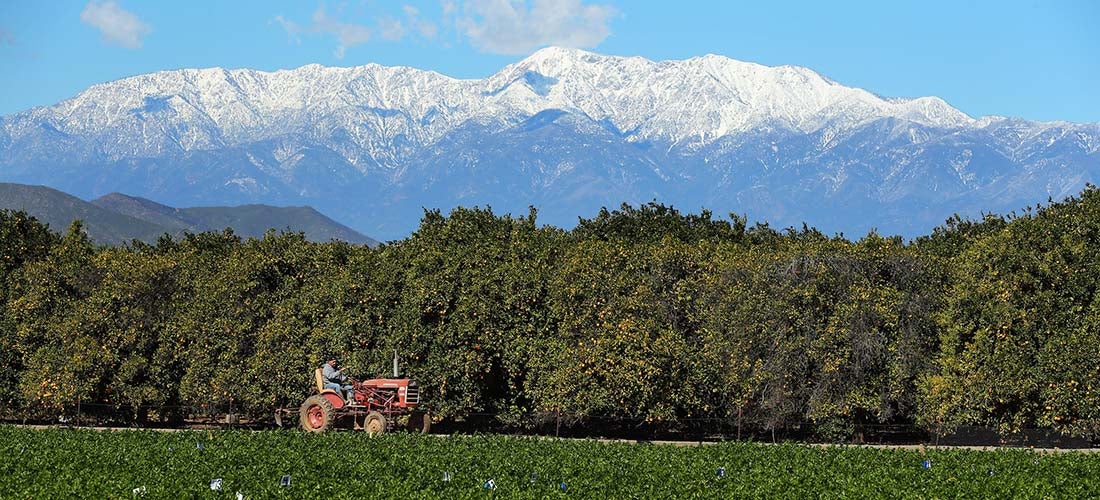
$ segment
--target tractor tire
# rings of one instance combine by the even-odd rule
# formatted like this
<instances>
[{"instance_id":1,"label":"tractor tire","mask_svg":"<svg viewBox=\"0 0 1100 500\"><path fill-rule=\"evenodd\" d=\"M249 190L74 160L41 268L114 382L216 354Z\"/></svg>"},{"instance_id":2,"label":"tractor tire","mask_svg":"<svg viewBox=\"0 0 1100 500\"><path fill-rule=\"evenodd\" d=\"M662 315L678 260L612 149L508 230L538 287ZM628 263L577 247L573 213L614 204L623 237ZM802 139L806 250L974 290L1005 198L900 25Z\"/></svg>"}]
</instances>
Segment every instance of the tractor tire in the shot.
<instances>
[{"instance_id":1,"label":"tractor tire","mask_svg":"<svg viewBox=\"0 0 1100 500\"><path fill-rule=\"evenodd\" d=\"M378 412L370 412L363 427L366 432L371 435L383 434L387 428L387 424L386 417L382 414Z\"/></svg>"},{"instance_id":2,"label":"tractor tire","mask_svg":"<svg viewBox=\"0 0 1100 500\"><path fill-rule=\"evenodd\" d=\"M315 395L306 399L300 409L300 424L303 430L315 433L324 433L332 427L335 416L335 410L332 404L328 399L321 395Z\"/></svg>"},{"instance_id":3,"label":"tractor tire","mask_svg":"<svg viewBox=\"0 0 1100 500\"><path fill-rule=\"evenodd\" d=\"M421 433L425 434L429 433L431 424L431 419L429 414L425 412L414 412L409 414L408 421L406 427L409 432L414 433Z\"/></svg>"}]
</instances>

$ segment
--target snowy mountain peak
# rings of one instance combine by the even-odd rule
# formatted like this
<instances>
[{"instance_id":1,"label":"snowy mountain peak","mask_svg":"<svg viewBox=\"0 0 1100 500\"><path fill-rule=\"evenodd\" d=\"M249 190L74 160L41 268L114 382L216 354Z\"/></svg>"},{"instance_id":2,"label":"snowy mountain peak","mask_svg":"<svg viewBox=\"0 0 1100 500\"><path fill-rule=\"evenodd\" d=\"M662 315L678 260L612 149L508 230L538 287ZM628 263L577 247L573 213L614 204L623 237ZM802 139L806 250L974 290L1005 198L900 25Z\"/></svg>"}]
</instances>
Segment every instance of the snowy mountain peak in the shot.
<instances>
[{"instance_id":1,"label":"snowy mountain peak","mask_svg":"<svg viewBox=\"0 0 1100 500\"><path fill-rule=\"evenodd\" d=\"M683 60L656 61L553 47L543 49L483 79L463 80L409 67L308 65L274 72L218 68L163 71L96 85L63 102L0 118L0 180L48 185L89 198L117 190L178 205L238 205L244 202L314 206L365 232L387 238L408 235L425 207L486 206L515 214L537 205L540 221L567 226L603 207L657 200L684 208L739 213L783 227L804 222L854 234L873 226L885 232L923 233L953 213L1009 209L1078 192L1085 182L1100 183L1100 125L1036 122L990 117L975 120L936 97L888 98L841 84L802 66L765 66L714 54Z\"/></svg>"},{"instance_id":2,"label":"snowy mountain peak","mask_svg":"<svg viewBox=\"0 0 1100 500\"><path fill-rule=\"evenodd\" d=\"M347 160L360 165L364 149L384 165L397 166L400 155L393 153L397 140L406 148L425 147L466 123L517 123L546 110L564 110L604 124L633 142L706 143L759 130L776 128L808 133L827 128L835 134L885 117L941 128L973 127L975 121L938 98L884 99L864 90L843 86L807 68L792 66L771 67L712 54L685 60L652 61L644 58L602 55L578 49L548 46L482 80L460 80L416 68L377 66L331 67L314 64L274 72L217 68L163 71L96 85L68 101L8 117L3 126L15 141L30 130L26 123L44 119L61 133L93 136L109 158L148 156L174 150L185 151L213 149L291 135L318 138L339 136Z\"/></svg>"},{"instance_id":3,"label":"snowy mountain peak","mask_svg":"<svg viewBox=\"0 0 1100 500\"><path fill-rule=\"evenodd\" d=\"M905 119L928 125L949 124L955 127L974 124L975 120L968 115L951 106L941 98L932 96L900 101L900 108L905 111L899 115Z\"/></svg>"},{"instance_id":4,"label":"snowy mountain peak","mask_svg":"<svg viewBox=\"0 0 1100 500\"><path fill-rule=\"evenodd\" d=\"M936 127L951 128L970 125L973 120L938 98L885 100L865 90L846 87L806 67L784 66L771 67L712 54L689 59L656 62L640 57L605 56L576 49L550 47L539 51L488 78L484 86L486 94L511 99L513 105L529 112L549 108L578 110L597 120L608 120L620 130L634 130L640 139L671 139L677 141L692 137L708 140L772 125L808 133L824 127L850 128L872 120L891 117Z\"/></svg>"},{"instance_id":5,"label":"snowy mountain peak","mask_svg":"<svg viewBox=\"0 0 1100 500\"><path fill-rule=\"evenodd\" d=\"M580 49L554 46L550 46L538 50L521 60L520 64L533 64L547 62L573 62L585 59L592 59L607 56L602 56L598 54Z\"/></svg>"}]
</instances>

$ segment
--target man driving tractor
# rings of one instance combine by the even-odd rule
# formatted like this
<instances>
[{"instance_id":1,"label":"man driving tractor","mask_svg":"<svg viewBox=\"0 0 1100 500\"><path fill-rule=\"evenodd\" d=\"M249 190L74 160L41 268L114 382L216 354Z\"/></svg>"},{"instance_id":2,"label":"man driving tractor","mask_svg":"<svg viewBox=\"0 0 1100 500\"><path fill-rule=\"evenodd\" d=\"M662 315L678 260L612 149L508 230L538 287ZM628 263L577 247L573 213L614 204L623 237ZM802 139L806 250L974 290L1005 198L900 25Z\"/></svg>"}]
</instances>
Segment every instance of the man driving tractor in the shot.
<instances>
[{"instance_id":1,"label":"man driving tractor","mask_svg":"<svg viewBox=\"0 0 1100 500\"><path fill-rule=\"evenodd\" d=\"M343 374L341 370L337 369L337 360L334 358L329 360L322 366L323 388L335 390L338 394L343 389L348 406L354 404L354 393L352 385L342 385L350 378Z\"/></svg>"},{"instance_id":2,"label":"man driving tractor","mask_svg":"<svg viewBox=\"0 0 1100 500\"><path fill-rule=\"evenodd\" d=\"M378 434L397 427L397 418L408 419L402 425L415 432L428 432L431 420L426 411L420 409L420 386L414 379L399 377L395 352L393 378L377 378L361 381L346 376L333 355L325 354L324 363L314 370L314 393L306 398L297 411L282 408L276 409L275 417L277 425L282 426L282 416L297 414L301 427L308 432L321 433L331 429L335 421L342 417L352 417L356 429L361 428L372 434Z\"/></svg>"}]
</instances>

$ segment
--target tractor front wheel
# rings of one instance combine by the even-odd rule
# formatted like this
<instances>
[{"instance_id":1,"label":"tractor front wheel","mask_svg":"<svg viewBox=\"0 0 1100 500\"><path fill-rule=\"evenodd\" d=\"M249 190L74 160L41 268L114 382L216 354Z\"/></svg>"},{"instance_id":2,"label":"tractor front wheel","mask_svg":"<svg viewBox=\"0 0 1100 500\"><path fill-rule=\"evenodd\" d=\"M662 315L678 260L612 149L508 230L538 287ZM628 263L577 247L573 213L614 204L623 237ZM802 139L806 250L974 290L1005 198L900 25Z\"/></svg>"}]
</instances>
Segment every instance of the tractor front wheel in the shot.
<instances>
[{"instance_id":1,"label":"tractor front wheel","mask_svg":"<svg viewBox=\"0 0 1100 500\"><path fill-rule=\"evenodd\" d=\"M300 408L300 425L304 430L315 433L322 433L330 429L333 424L335 410L332 404L328 399L321 395L317 395L307 398Z\"/></svg>"},{"instance_id":2,"label":"tractor front wheel","mask_svg":"<svg viewBox=\"0 0 1100 500\"><path fill-rule=\"evenodd\" d=\"M378 412L372 412L367 416L364 428L370 435L382 434L385 431L387 426L386 417L382 414Z\"/></svg>"}]
</instances>

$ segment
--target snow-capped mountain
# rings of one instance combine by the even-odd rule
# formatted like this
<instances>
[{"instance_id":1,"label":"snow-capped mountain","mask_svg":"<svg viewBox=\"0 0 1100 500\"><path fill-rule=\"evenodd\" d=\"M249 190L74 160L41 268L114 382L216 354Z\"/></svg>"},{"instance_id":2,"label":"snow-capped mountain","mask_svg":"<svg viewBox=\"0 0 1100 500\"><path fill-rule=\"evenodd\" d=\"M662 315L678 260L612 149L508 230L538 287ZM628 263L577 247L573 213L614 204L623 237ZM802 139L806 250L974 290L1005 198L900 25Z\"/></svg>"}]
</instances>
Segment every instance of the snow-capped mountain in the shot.
<instances>
[{"instance_id":1,"label":"snow-capped mountain","mask_svg":"<svg viewBox=\"0 0 1100 500\"><path fill-rule=\"evenodd\" d=\"M1042 123L995 117L973 119L938 98L890 99L834 82L808 69L790 66L769 67L712 55L675 62L608 56L573 49L547 48L482 80L461 80L425 70L374 65L341 68L316 65L272 72L214 69L164 71L92 86L70 100L0 118L0 181L47 184L88 198L120 190L171 204L244 203L312 204L358 230L388 238L400 238L414 228L423 208L489 204L500 212L525 213L527 205L539 206L541 221L567 226L603 207L655 200L689 210L742 213L781 226L804 223L856 235L871 228L910 235L926 232L952 214L1010 210L1077 192L1100 174L1100 124Z\"/></svg>"}]
</instances>

